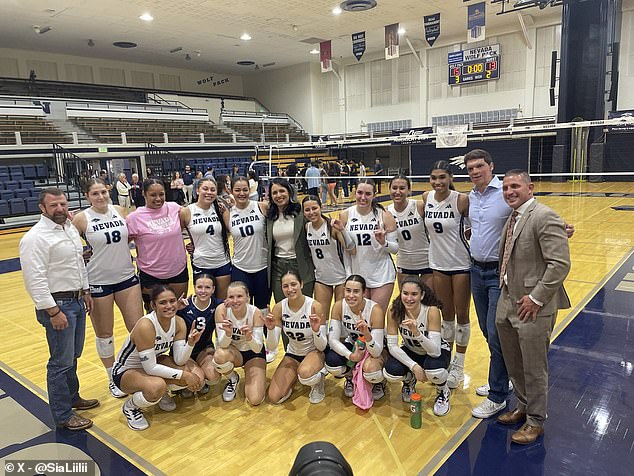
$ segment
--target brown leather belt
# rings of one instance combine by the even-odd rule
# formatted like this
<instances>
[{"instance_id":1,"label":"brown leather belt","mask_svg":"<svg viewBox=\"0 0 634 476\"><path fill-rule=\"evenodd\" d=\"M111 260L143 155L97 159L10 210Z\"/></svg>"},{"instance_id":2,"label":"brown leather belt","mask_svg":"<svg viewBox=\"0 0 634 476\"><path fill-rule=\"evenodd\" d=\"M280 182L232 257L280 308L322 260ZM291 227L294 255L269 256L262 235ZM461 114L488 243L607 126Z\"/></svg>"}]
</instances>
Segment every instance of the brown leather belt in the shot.
<instances>
[{"instance_id":1,"label":"brown leather belt","mask_svg":"<svg viewBox=\"0 0 634 476\"><path fill-rule=\"evenodd\" d=\"M78 290L76 291L67 291L51 293L52 297L56 300L69 299L80 299L82 296L82 290Z\"/></svg>"}]
</instances>

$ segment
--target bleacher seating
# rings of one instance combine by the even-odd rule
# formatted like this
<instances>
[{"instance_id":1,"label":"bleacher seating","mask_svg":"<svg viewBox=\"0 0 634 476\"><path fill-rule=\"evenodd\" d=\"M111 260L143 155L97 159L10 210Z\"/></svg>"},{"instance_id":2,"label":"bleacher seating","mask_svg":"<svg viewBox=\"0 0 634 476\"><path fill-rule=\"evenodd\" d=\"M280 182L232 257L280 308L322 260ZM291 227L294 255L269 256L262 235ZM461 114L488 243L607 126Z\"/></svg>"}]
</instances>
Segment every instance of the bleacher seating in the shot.
<instances>
[{"instance_id":1,"label":"bleacher seating","mask_svg":"<svg viewBox=\"0 0 634 476\"><path fill-rule=\"evenodd\" d=\"M72 143L72 137L68 134L63 133L54 126L41 117L33 116L0 116L0 145L12 145L16 144L16 139L15 132L20 132L21 138L23 144L49 143Z\"/></svg>"},{"instance_id":2,"label":"bleacher seating","mask_svg":"<svg viewBox=\"0 0 634 476\"><path fill-rule=\"evenodd\" d=\"M70 82L39 80L34 82L24 79L4 78L0 80L0 94L4 95L50 97L63 98L88 99L115 101L138 102L147 102L146 91L134 88Z\"/></svg>"},{"instance_id":3,"label":"bleacher seating","mask_svg":"<svg viewBox=\"0 0 634 476\"><path fill-rule=\"evenodd\" d=\"M10 212L8 202L6 199L0 199L0 217L6 217L10 215Z\"/></svg>"},{"instance_id":4,"label":"bleacher seating","mask_svg":"<svg viewBox=\"0 0 634 476\"><path fill-rule=\"evenodd\" d=\"M25 198L26 212L30 214L33 213L40 213L39 205L38 204L39 199L40 198L36 197Z\"/></svg>"},{"instance_id":5,"label":"bleacher seating","mask_svg":"<svg viewBox=\"0 0 634 476\"><path fill-rule=\"evenodd\" d=\"M290 142L304 142L309 141L309 136L305 132L290 124L278 123L244 122L236 122L232 121L224 124L240 134L248 137L259 143L262 139L263 125L264 129L265 138L267 142L286 142L286 136L288 133Z\"/></svg>"},{"instance_id":6,"label":"bleacher seating","mask_svg":"<svg viewBox=\"0 0 634 476\"><path fill-rule=\"evenodd\" d=\"M233 142L233 137L222 132L209 122L193 121L130 119L96 118L74 118L73 122L79 127L85 130L101 142L108 143L121 143L121 133L125 131L127 143L164 143L163 133L167 133L169 142L174 143L184 142L199 143L201 133L205 134L205 142Z\"/></svg>"},{"instance_id":7,"label":"bleacher seating","mask_svg":"<svg viewBox=\"0 0 634 476\"><path fill-rule=\"evenodd\" d=\"M0 218L5 218L19 215L40 213L38 205L38 201L41 188L36 187L36 180L48 180L48 169L46 164L25 164L21 165L0 166ZM25 179L22 177L26 171L32 179ZM14 180L14 178L19 178L19 180Z\"/></svg>"},{"instance_id":8,"label":"bleacher seating","mask_svg":"<svg viewBox=\"0 0 634 476\"><path fill-rule=\"evenodd\" d=\"M22 215L26 213L26 207L25 202L23 198L14 198L9 200L9 210L11 215Z\"/></svg>"}]
</instances>

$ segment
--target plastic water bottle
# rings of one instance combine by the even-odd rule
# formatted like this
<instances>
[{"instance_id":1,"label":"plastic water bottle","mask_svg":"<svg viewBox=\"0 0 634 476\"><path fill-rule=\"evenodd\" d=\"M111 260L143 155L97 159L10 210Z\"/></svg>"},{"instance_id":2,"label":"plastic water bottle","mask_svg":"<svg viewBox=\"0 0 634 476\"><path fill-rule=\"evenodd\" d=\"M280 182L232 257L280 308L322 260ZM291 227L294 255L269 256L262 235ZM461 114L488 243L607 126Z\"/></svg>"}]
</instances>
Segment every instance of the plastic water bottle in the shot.
<instances>
[{"instance_id":1,"label":"plastic water bottle","mask_svg":"<svg viewBox=\"0 0 634 476\"><path fill-rule=\"evenodd\" d=\"M356 341L352 350L353 353L357 348L363 351L366 347L365 338L364 336L360 336ZM352 368L353 367L358 363L350 360L347 360L347 366Z\"/></svg>"},{"instance_id":2,"label":"plastic water bottle","mask_svg":"<svg viewBox=\"0 0 634 476\"><path fill-rule=\"evenodd\" d=\"M411 394L410 409L410 424L412 428L419 429L422 427L422 406L421 395L417 393Z\"/></svg>"}]
</instances>

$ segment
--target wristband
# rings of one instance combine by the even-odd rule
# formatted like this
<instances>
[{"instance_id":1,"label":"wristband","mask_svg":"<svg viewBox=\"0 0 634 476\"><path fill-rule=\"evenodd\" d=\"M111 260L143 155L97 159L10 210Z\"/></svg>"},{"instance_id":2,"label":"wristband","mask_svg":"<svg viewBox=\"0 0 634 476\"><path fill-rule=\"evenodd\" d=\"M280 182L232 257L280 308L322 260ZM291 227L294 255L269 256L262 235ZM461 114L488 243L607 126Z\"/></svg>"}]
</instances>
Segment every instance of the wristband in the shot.
<instances>
[{"instance_id":1,"label":"wristband","mask_svg":"<svg viewBox=\"0 0 634 476\"><path fill-rule=\"evenodd\" d=\"M52 318L56 316L62 312L60 307L59 309L58 307L58 311L55 313L51 315L49 313L49 318Z\"/></svg>"}]
</instances>

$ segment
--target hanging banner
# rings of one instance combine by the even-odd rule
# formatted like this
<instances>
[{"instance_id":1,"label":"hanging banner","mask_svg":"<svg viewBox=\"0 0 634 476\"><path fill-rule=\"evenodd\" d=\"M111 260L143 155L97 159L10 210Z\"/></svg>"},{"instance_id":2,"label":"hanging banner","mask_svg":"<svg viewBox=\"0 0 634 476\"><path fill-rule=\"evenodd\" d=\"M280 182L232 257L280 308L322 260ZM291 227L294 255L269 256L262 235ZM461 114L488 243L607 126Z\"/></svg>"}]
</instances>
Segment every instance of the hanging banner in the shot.
<instances>
[{"instance_id":1,"label":"hanging banner","mask_svg":"<svg viewBox=\"0 0 634 476\"><path fill-rule=\"evenodd\" d=\"M467 33L467 42L470 43L481 41L485 39L485 2L482 2L468 6Z\"/></svg>"},{"instance_id":2,"label":"hanging banner","mask_svg":"<svg viewBox=\"0 0 634 476\"><path fill-rule=\"evenodd\" d=\"M424 22L425 38L431 48L434 43L440 35L440 13L424 16Z\"/></svg>"},{"instance_id":3,"label":"hanging banner","mask_svg":"<svg viewBox=\"0 0 634 476\"><path fill-rule=\"evenodd\" d=\"M324 73L329 72L333 70L332 66L332 62L331 39L320 43L320 54L321 72Z\"/></svg>"},{"instance_id":4,"label":"hanging banner","mask_svg":"<svg viewBox=\"0 0 634 476\"><path fill-rule=\"evenodd\" d=\"M467 138L468 126L466 123L465 125L455 125L437 126L436 144L436 148L462 148L467 147L468 142Z\"/></svg>"},{"instance_id":5,"label":"hanging banner","mask_svg":"<svg viewBox=\"0 0 634 476\"><path fill-rule=\"evenodd\" d=\"M366 49L366 43L365 32L360 32L352 34L352 46L353 54L359 62Z\"/></svg>"},{"instance_id":6,"label":"hanging banner","mask_svg":"<svg viewBox=\"0 0 634 476\"><path fill-rule=\"evenodd\" d=\"M394 59L399 57L399 34L398 36L399 23L388 25L385 26L385 59L388 60Z\"/></svg>"}]
</instances>

